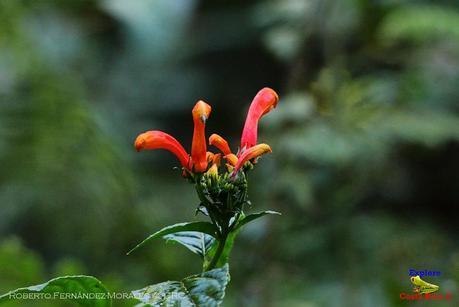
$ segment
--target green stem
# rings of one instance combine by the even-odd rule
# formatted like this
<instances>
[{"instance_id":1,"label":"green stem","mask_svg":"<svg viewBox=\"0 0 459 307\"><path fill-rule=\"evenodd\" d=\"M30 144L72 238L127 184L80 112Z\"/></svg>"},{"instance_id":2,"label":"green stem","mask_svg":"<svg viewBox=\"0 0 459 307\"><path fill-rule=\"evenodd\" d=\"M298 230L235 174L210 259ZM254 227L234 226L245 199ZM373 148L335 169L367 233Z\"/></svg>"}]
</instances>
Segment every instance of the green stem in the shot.
<instances>
[{"instance_id":1,"label":"green stem","mask_svg":"<svg viewBox=\"0 0 459 307\"><path fill-rule=\"evenodd\" d=\"M225 233L219 241L217 249L215 254L208 266L207 265L206 271L208 271L214 269L224 250L226 243L227 237L228 235L226 234Z\"/></svg>"}]
</instances>

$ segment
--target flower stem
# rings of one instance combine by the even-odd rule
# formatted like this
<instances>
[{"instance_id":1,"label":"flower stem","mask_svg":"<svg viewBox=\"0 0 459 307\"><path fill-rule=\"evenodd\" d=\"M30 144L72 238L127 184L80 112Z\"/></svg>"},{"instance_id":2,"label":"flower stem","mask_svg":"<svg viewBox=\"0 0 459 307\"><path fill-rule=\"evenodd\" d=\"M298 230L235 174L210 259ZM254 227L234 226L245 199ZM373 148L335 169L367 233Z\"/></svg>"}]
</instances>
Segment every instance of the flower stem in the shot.
<instances>
[{"instance_id":1,"label":"flower stem","mask_svg":"<svg viewBox=\"0 0 459 307\"><path fill-rule=\"evenodd\" d=\"M207 265L206 271L208 271L214 269L220 258L224 250L226 244L227 236L229 235L225 234L221 237L221 238L218 243L218 246L215 254L208 266Z\"/></svg>"}]
</instances>

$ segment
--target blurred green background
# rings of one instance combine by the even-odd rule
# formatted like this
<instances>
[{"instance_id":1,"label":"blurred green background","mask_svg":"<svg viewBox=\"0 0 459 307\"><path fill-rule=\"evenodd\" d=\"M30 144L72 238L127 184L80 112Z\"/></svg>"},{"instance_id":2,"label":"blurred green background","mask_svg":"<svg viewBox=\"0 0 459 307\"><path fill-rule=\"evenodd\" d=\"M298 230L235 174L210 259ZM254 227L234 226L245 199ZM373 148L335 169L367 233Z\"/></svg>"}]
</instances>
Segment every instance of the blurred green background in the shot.
<instances>
[{"instance_id":1,"label":"blurred green background","mask_svg":"<svg viewBox=\"0 0 459 307\"><path fill-rule=\"evenodd\" d=\"M276 89L281 98L277 109L262 119L259 140L272 146L274 154L264 157L250 177L251 212L272 209L283 212L283 217L268 217L244 229L231 256L232 278L224 306L272 307L349 306L405 306L398 294L412 291L407 269L441 270L443 276L426 280L440 285L440 293L453 292L454 302L410 302L417 306L459 306L459 5L456 0L418 1L374 0L268 0L264 1L128 0L18 1L0 0L0 294L17 287L40 283L62 274L93 274L106 283L111 290L125 292L165 280L177 279L200 271L200 259L180 246L157 241L128 257L124 254L144 237L163 226L193 219L198 200L191 185L181 178L176 158L165 152L134 152L133 142L138 133L153 129L168 131L189 148L192 134L191 108L199 98L214 106L206 131L227 136L236 151L246 111L253 96L265 85ZM62 302L21 302L17 306L68 306Z\"/></svg>"}]
</instances>

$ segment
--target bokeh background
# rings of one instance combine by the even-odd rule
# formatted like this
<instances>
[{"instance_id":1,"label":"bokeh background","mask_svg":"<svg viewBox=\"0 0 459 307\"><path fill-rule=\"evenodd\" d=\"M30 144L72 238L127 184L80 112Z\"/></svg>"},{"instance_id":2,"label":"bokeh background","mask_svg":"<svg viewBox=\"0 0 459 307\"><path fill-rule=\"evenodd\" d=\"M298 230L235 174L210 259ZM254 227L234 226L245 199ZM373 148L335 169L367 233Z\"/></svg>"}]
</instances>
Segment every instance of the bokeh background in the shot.
<instances>
[{"instance_id":1,"label":"bokeh background","mask_svg":"<svg viewBox=\"0 0 459 307\"><path fill-rule=\"evenodd\" d=\"M124 253L151 232L171 223L193 220L198 200L191 187L173 168L179 164L171 154L159 151L135 153L132 141L142 131L156 129L170 132L189 149L192 132L191 108L199 98L214 106L206 131L227 136L235 150L249 103L258 90L267 85L277 90L281 98L277 109L262 119L259 139L273 146L273 154L262 158L250 179L251 212L271 209L283 212L283 217L268 217L246 228L240 235L231 258L232 276L224 306L270 307L343 306L405 306L398 294L411 291L408 268L442 271L441 277L427 280L440 285L440 292L455 294L455 302L416 302L415 306L458 306L459 286L459 3L454 0L418 1L374 0L274 0L258 1L132 0L14 1L0 0L0 292L39 283L63 274L94 274L113 291L125 292L165 280L177 279L200 271L200 259L180 246L157 241L128 257ZM20 302L17 306L69 306L63 302ZM127 303L115 300L116 307Z\"/></svg>"}]
</instances>

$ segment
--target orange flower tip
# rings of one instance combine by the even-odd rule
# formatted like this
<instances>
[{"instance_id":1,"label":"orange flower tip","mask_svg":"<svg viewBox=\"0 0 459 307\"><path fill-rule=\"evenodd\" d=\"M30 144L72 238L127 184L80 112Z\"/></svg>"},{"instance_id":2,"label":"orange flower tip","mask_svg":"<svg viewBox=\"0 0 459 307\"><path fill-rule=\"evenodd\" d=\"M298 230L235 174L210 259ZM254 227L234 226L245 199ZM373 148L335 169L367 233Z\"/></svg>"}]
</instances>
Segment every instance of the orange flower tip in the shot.
<instances>
[{"instance_id":1,"label":"orange flower tip","mask_svg":"<svg viewBox=\"0 0 459 307\"><path fill-rule=\"evenodd\" d=\"M265 153L272 153L272 150L270 146L266 144L260 144L262 145L266 145L263 147L264 149L263 155Z\"/></svg>"},{"instance_id":2,"label":"orange flower tip","mask_svg":"<svg viewBox=\"0 0 459 307\"><path fill-rule=\"evenodd\" d=\"M214 154L212 160L213 164L219 166L220 166L221 160L221 154Z\"/></svg>"},{"instance_id":3,"label":"orange flower tip","mask_svg":"<svg viewBox=\"0 0 459 307\"><path fill-rule=\"evenodd\" d=\"M211 106L205 102L201 100L199 100L195 105L192 111L193 118L196 120L200 120L201 122L205 124L211 112Z\"/></svg>"},{"instance_id":4,"label":"orange flower tip","mask_svg":"<svg viewBox=\"0 0 459 307\"><path fill-rule=\"evenodd\" d=\"M209 143L210 145L214 145L215 147L215 144L219 143L221 138L219 135L214 133L215 134L212 134L209 138Z\"/></svg>"},{"instance_id":5,"label":"orange flower tip","mask_svg":"<svg viewBox=\"0 0 459 307\"><path fill-rule=\"evenodd\" d=\"M209 144L212 145L216 147L226 155L230 154L231 152L228 143L224 138L217 134L212 134L209 138Z\"/></svg>"},{"instance_id":6,"label":"orange flower tip","mask_svg":"<svg viewBox=\"0 0 459 307\"><path fill-rule=\"evenodd\" d=\"M206 159L209 163L210 162L213 160L214 156L214 155L213 153L208 151L206 154Z\"/></svg>"},{"instance_id":7,"label":"orange flower tip","mask_svg":"<svg viewBox=\"0 0 459 307\"><path fill-rule=\"evenodd\" d=\"M258 144L246 150L242 155L242 157L251 157L248 159L252 159L266 153L272 153L272 150L270 146L266 144Z\"/></svg>"},{"instance_id":8,"label":"orange flower tip","mask_svg":"<svg viewBox=\"0 0 459 307\"><path fill-rule=\"evenodd\" d=\"M138 153L141 149L142 149L143 145L145 142L144 140L140 139L141 140L137 139L136 138L135 144L135 148Z\"/></svg>"},{"instance_id":9,"label":"orange flower tip","mask_svg":"<svg viewBox=\"0 0 459 307\"><path fill-rule=\"evenodd\" d=\"M247 155L248 159L246 160L252 160L257 158L260 156L268 153L272 153L272 150L270 146L266 144L260 144L254 146L255 150L249 150L249 154Z\"/></svg>"},{"instance_id":10,"label":"orange flower tip","mask_svg":"<svg viewBox=\"0 0 459 307\"><path fill-rule=\"evenodd\" d=\"M234 172L237 172L246 162L257 158L264 154L268 153L272 153L272 150L270 146L266 144L258 144L248 149L242 153L237 162Z\"/></svg>"},{"instance_id":11,"label":"orange flower tip","mask_svg":"<svg viewBox=\"0 0 459 307\"><path fill-rule=\"evenodd\" d=\"M145 132L137 136L137 137L134 144L136 151L141 151L145 146L146 145L149 132Z\"/></svg>"},{"instance_id":12,"label":"orange flower tip","mask_svg":"<svg viewBox=\"0 0 459 307\"><path fill-rule=\"evenodd\" d=\"M228 161L230 165L235 166L237 164L238 160L238 159L235 154L230 153L232 154L225 155L224 158Z\"/></svg>"}]
</instances>

